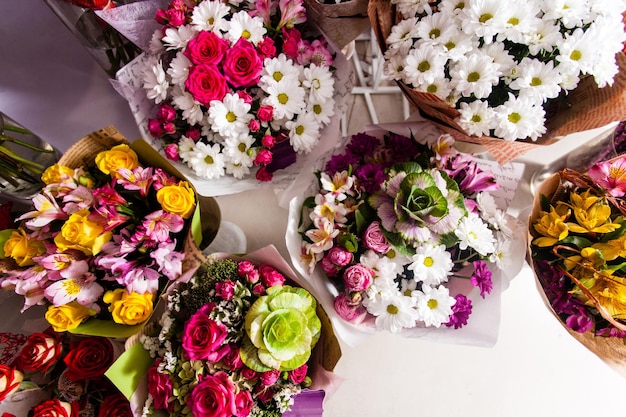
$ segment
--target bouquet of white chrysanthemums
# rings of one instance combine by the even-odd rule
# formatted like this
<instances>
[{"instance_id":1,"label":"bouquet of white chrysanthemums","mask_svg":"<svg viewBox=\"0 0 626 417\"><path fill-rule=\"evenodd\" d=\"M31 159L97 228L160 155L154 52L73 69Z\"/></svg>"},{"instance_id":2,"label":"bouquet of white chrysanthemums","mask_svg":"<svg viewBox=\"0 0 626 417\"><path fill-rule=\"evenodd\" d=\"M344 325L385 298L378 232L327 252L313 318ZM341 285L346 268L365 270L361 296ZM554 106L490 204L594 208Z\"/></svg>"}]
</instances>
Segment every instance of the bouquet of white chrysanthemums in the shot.
<instances>
[{"instance_id":1,"label":"bouquet of white chrysanthemums","mask_svg":"<svg viewBox=\"0 0 626 417\"><path fill-rule=\"evenodd\" d=\"M418 93L429 95L431 100L457 109L454 120L468 135L491 136L511 141L528 138L535 140L546 133L546 108L550 102L564 96L576 87L584 77L592 76L599 88L611 85L619 69L615 55L621 52L626 38L622 14L626 9L626 1L621 0L391 0L402 18L397 20L386 38L385 65L386 74Z\"/></svg>"}]
</instances>

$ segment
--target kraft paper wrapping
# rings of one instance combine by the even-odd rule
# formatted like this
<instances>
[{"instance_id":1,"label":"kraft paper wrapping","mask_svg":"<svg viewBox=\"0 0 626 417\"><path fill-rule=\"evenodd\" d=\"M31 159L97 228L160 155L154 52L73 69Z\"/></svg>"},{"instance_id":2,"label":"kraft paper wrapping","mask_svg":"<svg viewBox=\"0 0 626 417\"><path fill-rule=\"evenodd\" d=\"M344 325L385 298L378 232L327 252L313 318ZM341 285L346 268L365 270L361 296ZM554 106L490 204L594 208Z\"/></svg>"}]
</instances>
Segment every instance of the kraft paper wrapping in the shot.
<instances>
[{"instance_id":1,"label":"kraft paper wrapping","mask_svg":"<svg viewBox=\"0 0 626 417\"><path fill-rule=\"evenodd\" d=\"M496 138L468 136L453 120L459 113L433 94L414 91L402 82L397 83L410 104L417 108L426 117L436 122L445 130L458 140L482 145L499 163L505 163L525 154L532 149L552 143L558 138L570 134L604 126L612 122L623 120L626 108L626 57L622 51L616 57L620 72L616 75L613 85L599 89L592 77L587 77L581 81L578 87L568 93L566 101L552 103L547 112L547 133L536 142L508 141ZM400 18L390 0L369 0L368 15L381 50L386 51L385 40L391 32L392 27L398 22Z\"/></svg>"},{"instance_id":2,"label":"kraft paper wrapping","mask_svg":"<svg viewBox=\"0 0 626 417\"><path fill-rule=\"evenodd\" d=\"M549 199L558 198L557 194L561 183L559 174L557 173L542 182L539 187L535 196L531 212L528 223L528 262L531 266L533 270L536 284L540 295L546 306L554 316L570 335L612 368L626 378L626 346L622 339L614 337L596 337L592 330L583 333L579 333L570 329L559 317L552 307L551 302L546 295L539 279L535 268L534 261L531 257L532 249L530 245L533 238L538 236L532 227L533 222L537 219L541 210L541 195L545 195Z\"/></svg>"}]
</instances>

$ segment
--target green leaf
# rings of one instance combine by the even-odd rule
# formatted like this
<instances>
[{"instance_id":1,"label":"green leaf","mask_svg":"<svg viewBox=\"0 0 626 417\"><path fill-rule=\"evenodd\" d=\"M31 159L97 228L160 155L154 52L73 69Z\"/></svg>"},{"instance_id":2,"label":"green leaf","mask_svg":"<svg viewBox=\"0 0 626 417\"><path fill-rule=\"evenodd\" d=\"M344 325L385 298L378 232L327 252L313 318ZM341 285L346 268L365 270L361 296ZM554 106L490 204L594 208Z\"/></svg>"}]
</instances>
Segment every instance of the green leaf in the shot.
<instances>
[{"instance_id":1,"label":"green leaf","mask_svg":"<svg viewBox=\"0 0 626 417\"><path fill-rule=\"evenodd\" d=\"M570 235L568 235L568 236L560 241L561 244L570 245L574 246L577 248L581 249L583 248L592 246L594 242L582 236Z\"/></svg>"}]
</instances>

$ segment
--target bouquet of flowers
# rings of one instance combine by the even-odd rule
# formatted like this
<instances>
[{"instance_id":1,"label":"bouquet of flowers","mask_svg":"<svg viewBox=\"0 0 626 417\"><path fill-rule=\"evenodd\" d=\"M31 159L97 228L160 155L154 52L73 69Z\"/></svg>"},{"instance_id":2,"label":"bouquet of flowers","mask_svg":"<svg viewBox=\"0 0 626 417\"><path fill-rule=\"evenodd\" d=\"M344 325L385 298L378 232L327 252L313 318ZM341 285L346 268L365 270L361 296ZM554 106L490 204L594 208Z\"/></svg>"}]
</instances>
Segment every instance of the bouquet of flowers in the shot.
<instances>
[{"instance_id":1,"label":"bouquet of flowers","mask_svg":"<svg viewBox=\"0 0 626 417\"><path fill-rule=\"evenodd\" d=\"M316 174L313 192L302 200L291 200L291 226L299 231L288 237L288 245L293 261L315 282L322 282L326 293L330 293L337 320L353 324L348 328L369 331L373 329L418 336L422 332L416 329L445 327L458 329L466 325L475 305L481 303L496 287L495 296L499 301L499 292L519 270L523 261L525 246L519 223L497 206L491 193L499 187L493 174L481 168L472 156L455 150L453 138L436 130L419 129L420 137L402 135L387 131L363 132L352 136L343 153L334 154Z\"/></svg>"},{"instance_id":2,"label":"bouquet of flowers","mask_svg":"<svg viewBox=\"0 0 626 417\"><path fill-rule=\"evenodd\" d=\"M199 179L210 180L229 175L236 179L243 179L253 175L260 181L271 181L274 171L294 164L298 154L309 154L320 141L322 130L336 113L334 97L335 93L334 58L324 38L314 34L303 24L308 20L301 0L251 2L207 0L192 2L173 0L167 9L159 9L155 18L164 26L155 33L143 70L143 86L148 98L159 107L148 117L147 126L150 135L162 142L162 150L169 160L183 163Z\"/></svg>"},{"instance_id":3,"label":"bouquet of flowers","mask_svg":"<svg viewBox=\"0 0 626 417\"><path fill-rule=\"evenodd\" d=\"M75 331L82 322L92 317L113 321L130 332L150 317L156 297L167 283L181 276L184 256L183 245L196 204L195 194L187 182L179 180L160 168L140 165L138 154L124 142L84 159L71 167L64 164L75 153L71 148L58 163L48 168L41 177L46 186L33 199L33 210L19 217L20 225L3 243L3 254L10 263L0 278L1 287L25 297L23 311L34 305L49 305L45 317L56 331ZM75 146L78 152L86 145L80 140Z\"/></svg>"},{"instance_id":4,"label":"bouquet of flowers","mask_svg":"<svg viewBox=\"0 0 626 417\"><path fill-rule=\"evenodd\" d=\"M120 350L116 343L108 339L99 337L80 337L57 333L49 330L40 333L34 333L28 336L18 355L12 362L0 364L0 410L3 416L23 416L28 415L34 417L61 416L74 417L83 416L106 417L132 417L129 402L103 374L114 361Z\"/></svg>"},{"instance_id":5,"label":"bouquet of flowers","mask_svg":"<svg viewBox=\"0 0 626 417\"><path fill-rule=\"evenodd\" d=\"M393 22L389 31L384 30L385 70L391 78L398 81L407 94L445 115L467 135L491 136L509 141L529 138L535 140L547 132L546 112L557 99L564 99L585 77L592 77L600 88L611 85L619 69L616 57L623 49L626 38L622 16L626 8L626 2L619 0L565 2L561 1L435 0L390 0L401 17Z\"/></svg>"},{"instance_id":6,"label":"bouquet of flowers","mask_svg":"<svg viewBox=\"0 0 626 417\"><path fill-rule=\"evenodd\" d=\"M624 243L626 227L623 198L626 193L626 185L623 174L626 167L626 157L621 156L595 164L584 174L571 169L564 169L543 182L537 194L530 219L529 230L531 237L530 252L532 263L541 291L554 314L572 335L607 361L620 363L621 372L625 374L626 354L622 339L626 338L626 307L624 303L626 284Z\"/></svg>"},{"instance_id":7,"label":"bouquet of flowers","mask_svg":"<svg viewBox=\"0 0 626 417\"><path fill-rule=\"evenodd\" d=\"M320 363L331 371L335 363L319 362L319 352L313 353L313 349L318 343L326 349L330 346L338 352L338 345L328 344L332 331L325 324L315 298L306 290L298 286L276 268L261 260L268 257L226 258L215 256L189 272L167 291L167 309L161 317L153 333L148 325L140 338L142 345L156 360L147 373L147 397L143 415L158 415L159 409L173 416L197 416L210 414L218 417L277 416L289 410L295 396L305 388L315 387L311 377ZM271 256L280 256L271 246ZM330 351L325 351L322 355L330 355Z\"/></svg>"}]
</instances>

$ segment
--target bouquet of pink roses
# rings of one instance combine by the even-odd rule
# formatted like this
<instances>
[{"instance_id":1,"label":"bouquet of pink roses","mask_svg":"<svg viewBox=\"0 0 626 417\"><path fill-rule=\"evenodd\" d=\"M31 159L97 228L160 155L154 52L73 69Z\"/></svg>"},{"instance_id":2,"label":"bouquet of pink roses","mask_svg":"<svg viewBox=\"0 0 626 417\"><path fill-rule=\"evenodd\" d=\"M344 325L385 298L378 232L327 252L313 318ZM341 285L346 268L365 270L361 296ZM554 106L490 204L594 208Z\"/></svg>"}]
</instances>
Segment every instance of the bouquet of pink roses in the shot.
<instances>
[{"instance_id":1,"label":"bouquet of pink roses","mask_svg":"<svg viewBox=\"0 0 626 417\"><path fill-rule=\"evenodd\" d=\"M21 223L3 242L3 255L9 263L0 280L2 288L14 291L25 298L23 311L34 305L49 305L45 317L56 331L75 331L86 320L93 317L112 321L131 332L150 317L156 297L168 281L178 278L182 274L184 254L183 246L196 205L195 193L186 181L181 181L159 168L141 165L137 153L125 143L121 143L73 167L64 165L64 159L46 170L42 176L45 186L33 199L33 210L19 217ZM101 334L103 323L99 322L94 330ZM72 156L72 148L63 158ZM79 141L76 150L85 145Z\"/></svg>"}]
</instances>

